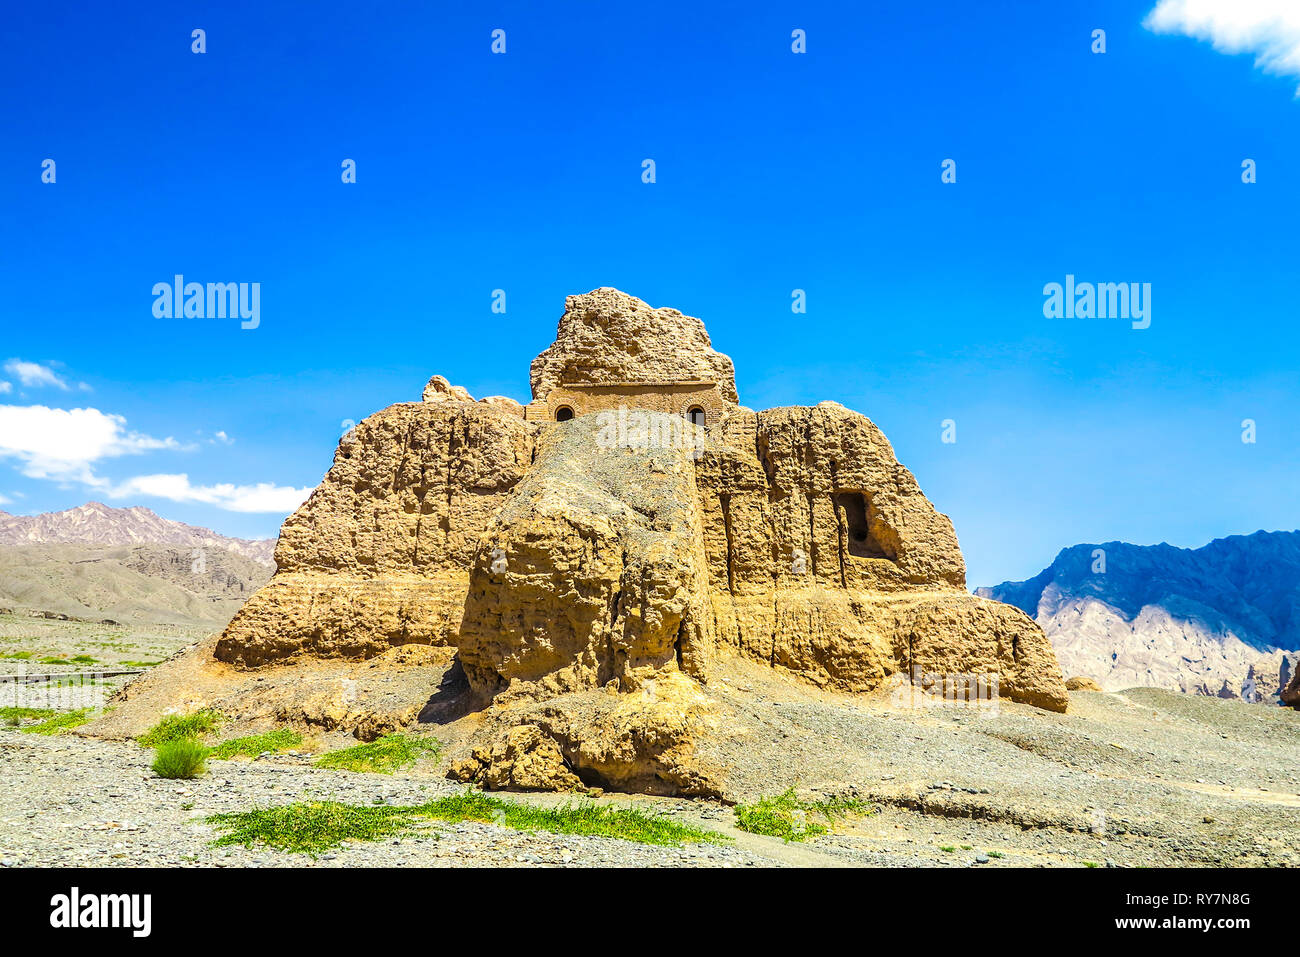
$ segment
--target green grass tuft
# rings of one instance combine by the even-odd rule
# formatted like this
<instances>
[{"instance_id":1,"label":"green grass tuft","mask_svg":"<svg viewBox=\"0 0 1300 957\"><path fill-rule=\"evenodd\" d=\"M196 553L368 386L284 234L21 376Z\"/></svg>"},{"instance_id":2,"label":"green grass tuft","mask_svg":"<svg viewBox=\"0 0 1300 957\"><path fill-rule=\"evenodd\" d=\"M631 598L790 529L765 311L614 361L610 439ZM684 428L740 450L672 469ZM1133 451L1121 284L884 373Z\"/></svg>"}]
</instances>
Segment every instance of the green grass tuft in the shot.
<instances>
[{"instance_id":1,"label":"green grass tuft","mask_svg":"<svg viewBox=\"0 0 1300 957\"><path fill-rule=\"evenodd\" d=\"M799 801L792 786L780 795L762 798L753 804L737 804L734 810L737 828L747 832L767 836L779 837L786 841L801 841L827 833L835 819L853 814L870 814L873 810L869 803L858 799L835 798L812 802Z\"/></svg>"},{"instance_id":2,"label":"green grass tuft","mask_svg":"<svg viewBox=\"0 0 1300 957\"><path fill-rule=\"evenodd\" d=\"M157 744L155 758L152 767L159 777L171 779L194 779L205 772L204 762L207 755L207 749L196 740L189 738L176 739Z\"/></svg>"},{"instance_id":3,"label":"green grass tuft","mask_svg":"<svg viewBox=\"0 0 1300 957\"><path fill-rule=\"evenodd\" d=\"M99 660L85 654L79 654L69 659L70 662L80 664L97 664Z\"/></svg>"},{"instance_id":4,"label":"green grass tuft","mask_svg":"<svg viewBox=\"0 0 1300 957\"><path fill-rule=\"evenodd\" d=\"M60 657L49 656L39 659L38 664L54 665L65 665L69 663L66 658Z\"/></svg>"},{"instance_id":5,"label":"green grass tuft","mask_svg":"<svg viewBox=\"0 0 1300 957\"><path fill-rule=\"evenodd\" d=\"M409 809L403 808L354 806L329 801L299 803L244 812L229 812L209 817L208 821L226 833L213 842L213 847L238 844L251 847L258 842L279 850L315 854L341 845L344 840L365 841L378 840L407 830L411 825Z\"/></svg>"},{"instance_id":6,"label":"green grass tuft","mask_svg":"<svg viewBox=\"0 0 1300 957\"><path fill-rule=\"evenodd\" d=\"M493 823L518 830L607 837L662 846L679 846L690 843L717 843L726 839L715 832L674 821L633 808L618 808L593 802L569 803L553 807L544 807L492 797L477 791L469 790L415 807L415 814L448 822L474 821Z\"/></svg>"},{"instance_id":7,"label":"green grass tuft","mask_svg":"<svg viewBox=\"0 0 1300 957\"><path fill-rule=\"evenodd\" d=\"M302 744L302 734L286 729L278 729L267 733L228 740L218 745L209 752L209 756L215 759L228 760L236 756L256 757L265 752L273 752L296 747Z\"/></svg>"},{"instance_id":8,"label":"green grass tuft","mask_svg":"<svg viewBox=\"0 0 1300 957\"><path fill-rule=\"evenodd\" d=\"M10 722L15 721L42 719L49 718L56 714L55 710L21 707L0 707L0 721Z\"/></svg>"},{"instance_id":9,"label":"green grass tuft","mask_svg":"<svg viewBox=\"0 0 1300 957\"><path fill-rule=\"evenodd\" d=\"M428 738L411 738L401 734L389 734L372 742L328 753L317 760L314 765L319 768L343 770L358 772L391 773L412 764L418 759L425 756L436 757L441 746L436 740Z\"/></svg>"},{"instance_id":10,"label":"green grass tuft","mask_svg":"<svg viewBox=\"0 0 1300 957\"><path fill-rule=\"evenodd\" d=\"M36 725L21 729L26 733L33 733L47 735L61 734L89 722L88 711L91 709L82 709L57 714Z\"/></svg>"},{"instance_id":11,"label":"green grass tuft","mask_svg":"<svg viewBox=\"0 0 1300 957\"><path fill-rule=\"evenodd\" d=\"M137 740L140 745L150 747L187 738L195 739L214 730L222 719L218 712L211 710L201 710L190 714L166 716Z\"/></svg>"},{"instance_id":12,"label":"green grass tuft","mask_svg":"<svg viewBox=\"0 0 1300 957\"><path fill-rule=\"evenodd\" d=\"M6 659L27 660L32 659L33 653L29 651L17 651L15 652L4 652L0 653L0 658Z\"/></svg>"},{"instance_id":13,"label":"green grass tuft","mask_svg":"<svg viewBox=\"0 0 1300 957\"><path fill-rule=\"evenodd\" d=\"M416 806L359 806L330 802L308 802L250 811L219 814L207 819L224 833L213 846L240 844L250 847L259 842L281 850L315 854L349 841L379 840L407 831L422 819L450 822L477 821L522 830L605 837L663 846L679 846L690 843L723 843L728 839L724 835L632 809L586 803L545 808L497 798L470 790Z\"/></svg>"}]
</instances>

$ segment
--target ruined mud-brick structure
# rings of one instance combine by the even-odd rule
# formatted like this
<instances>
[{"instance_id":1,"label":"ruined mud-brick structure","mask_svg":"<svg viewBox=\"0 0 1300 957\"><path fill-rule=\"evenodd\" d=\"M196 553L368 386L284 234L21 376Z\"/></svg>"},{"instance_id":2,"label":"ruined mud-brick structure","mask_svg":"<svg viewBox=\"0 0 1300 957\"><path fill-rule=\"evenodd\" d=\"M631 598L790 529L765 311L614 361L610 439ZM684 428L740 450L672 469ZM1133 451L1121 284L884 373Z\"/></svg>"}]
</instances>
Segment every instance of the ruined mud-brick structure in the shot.
<instances>
[{"instance_id":1,"label":"ruined mud-brick structure","mask_svg":"<svg viewBox=\"0 0 1300 957\"><path fill-rule=\"evenodd\" d=\"M654 686L656 702L698 700L718 668L739 657L832 692L869 693L897 674L992 674L1003 698L1063 711L1068 697L1052 649L1037 625L1018 609L968 594L963 560L950 519L936 511L870 419L833 402L755 412L739 404L731 359L713 350L702 321L604 288L568 298L555 341L531 365L532 402L473 397L439 376L430 381L421 402L397 403L367 418L343 439L324 481L281 529L275 577L246 603L215 647L218 660L251 669L306 658L368 658L410 644L453 646L471 691L493 707L597 690L614 698ZM492 748L478 749L460 773L510 776L511 754L554 750L572 770L599 767L601 780L618 781L617 762L666 779L646 756L655 716L633 719L616 735L637 757L621 756L617 742L592 755L593 730L556 729L562 711L552 708L500 743L496 773ZM691 790L690 774L682 772L675 787Z\"/></svg>"}]
</instances>

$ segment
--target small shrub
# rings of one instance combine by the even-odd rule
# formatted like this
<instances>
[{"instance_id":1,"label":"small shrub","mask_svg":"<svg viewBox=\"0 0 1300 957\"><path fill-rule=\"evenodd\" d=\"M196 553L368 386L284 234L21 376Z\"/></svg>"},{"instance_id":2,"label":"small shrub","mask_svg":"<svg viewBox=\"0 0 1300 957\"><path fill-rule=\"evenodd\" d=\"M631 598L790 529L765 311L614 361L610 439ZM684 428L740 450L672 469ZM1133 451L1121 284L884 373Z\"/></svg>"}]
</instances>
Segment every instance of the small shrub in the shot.
<instances>
[{"instance_id":1,"label":"small shrub","mask_svg":"<svg viewBox=\"0 0 1300 957\"><path fill-rule=\"evenodd\" d=\"M139 744L150 747L187 738L195 739L214 730L221 720L219 713L212 710L202 710L186 715L167 715L144 734L137 739Z\"/></svg>"},{"instance_id":2,"label":"small shrub","mask_svg":"<svg viewBox=\"0 0 1300 957\"><path fill-rule=\"evenodd\" d=\"M209 757L216 759L227 760L236 756L255 757L265 752L273 752L296 747L302 744L302 735L294 731L286 729L279 729L264 734L237 738L225 741L210 750Z\"/></svg>"},{"instance_id":3,"label":"small shrub","mask_svg":"<svg viewBox=\"0 0 1300 957\"><path fill-rule=\"evenodd\" d=\"M193 779L204 773L205 767L204 762L207 755L207 749L193 738L182 738L176 740L166 741L156 746L155 757L152 767L159 777L170 779Z\"/></svg>"},{"instance_id":4,"label":"small shrub","mask_svg":"<svg viewBox=\"0 0 1300 957\"><path fill-rule=\"evenodd\" d=\"M74 663L81 664L97 664L99 660L85 654L81 654L73 657L69 660Z\"/></svg>"},{"instance_id":5,"label":"small shrub","mask_svg":"<svg viewBox=\"0 0 1300 957\"><path fill-rule=\"evenodd\" d=\"M319 768L344 770L356 772L390 773L415 763L417 759L426 756L436 757L441 745L432 738L411 738L401 734L389 734L372 742L328 753L317 760L314 765Z\"/></svg>"},{"instance_id":6,"label":"small shrub","mask_svg":"<svg viewBox=\"0 0 1300 957\"><path fill-rule=\"evenodd\" d=\"M874 811L869 803L859 799L838 797L812 802L799 801L792 786L779 796L762 798L754 804L737 804L734 810L737 826L740 830L761 835L779 837L786 841L801 841L827 833L835 819L853 814L868 814Z\"/></svg>"},{"instance_id":7,"label":"small shrub","mask_svg":"<svg viewBox=\"0 0 1300 957\"><path fill-rule=\"evenodd\" d=\"M65 665L69 663L66 658L60 657L49 656L39 659L38 663L48 665Z\"/></svg>"}]
</instances>

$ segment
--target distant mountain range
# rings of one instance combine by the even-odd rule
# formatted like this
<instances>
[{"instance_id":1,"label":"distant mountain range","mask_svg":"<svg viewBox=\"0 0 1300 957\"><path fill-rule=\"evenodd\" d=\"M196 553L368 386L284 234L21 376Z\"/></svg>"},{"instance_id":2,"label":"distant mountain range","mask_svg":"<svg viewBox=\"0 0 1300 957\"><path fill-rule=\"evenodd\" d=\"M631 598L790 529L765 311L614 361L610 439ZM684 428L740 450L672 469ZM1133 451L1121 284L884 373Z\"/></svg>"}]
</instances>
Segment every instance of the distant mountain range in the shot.
<instances>
[{"instance_id":1,"label":"distant mountain range","mask_svg":"<svg viewBox=\"0 0 1300 957\"><path fill-rule=\"evenodd\" d=\"M110 620L130 625L171 625L204 630L223 628L251 593L267 581L274 569L273 553L276 541L232 538L207 529L165 519L144 507L119 509L92 502L71 509L27 517L0 512L0 610L17 614L62 615L95 621Z\"/></svg>"},{"instance_id":2,"label":"distant mountain range","mask_svg":"<svg viewBox=\"0 0 1300 957\"><path fill-rule=\"evenodd\" d=\"M270 578L271 567L221 548L146 544L114 546L59 544L0 546L0 609L19 613L53 613L97 621L109 620L130 625L171 625L216 631L227 623L247 598Z\"/></svg>"},{"instance_id":3,"label":"distant mountain range","mask_svg":"<svg viewBox=\"0 0 1300 957\"><path fill-rule=\"evenodd\" d=\"M1294 672L1300 646L1300 532L1263 532L1219 539L1194 550L1167 545L1141 546L1120 542L1076 545L1062 550L1047 568L1030 580L976 589L979 595L1015 605L1036 619L1051 641L1067 677L1084 674L1097 680L1106 690L1150 686L1203 694L1273 701Z\"/></svg>"},{"instance_id":4,"label":"distant mountain range","mask_svg":"<svg viewBox=\"0 0 1300 957\"><path fill-rule=\"evenodd\" d=\"M0 511L0 545L49 544L69 544L114 546L140 544L164 544L192 548L220 548L272 567L276 539L253 540L228 537L207 529L165 519L145 507L112 508L98 502L90 502L67 510L30 516L19 516Z\"/></svg>"}]
</instances>

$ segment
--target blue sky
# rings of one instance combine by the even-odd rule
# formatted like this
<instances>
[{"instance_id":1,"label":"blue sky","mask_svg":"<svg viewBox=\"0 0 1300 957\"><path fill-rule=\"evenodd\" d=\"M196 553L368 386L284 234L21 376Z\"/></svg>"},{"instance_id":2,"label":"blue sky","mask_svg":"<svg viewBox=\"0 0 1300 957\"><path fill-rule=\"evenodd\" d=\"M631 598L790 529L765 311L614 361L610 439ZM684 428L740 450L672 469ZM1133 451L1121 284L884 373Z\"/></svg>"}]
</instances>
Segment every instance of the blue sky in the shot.
<instances>
[{"instance_id":1,"label":"blue sky","mask_svg":"<svg viewBox=\"0 0 1300 957\"><path fill-rule=\"evenodd\" d=\"M1277 4L1235 0L1207 19L1177 0L1165 0L1163 33L1142 25L1157 2L880 4L292 3L217 3L18 7L0 43L4 149L0 151L0 279L5 297L0 384L0 509L31 514L99 499L246 536L273 536L297 495L320 482L346 423L418 394L434 372L478 394L528 395L528 362L552 340L565 295L607 285L705 319L716 348L734 357L742 401L755 409L833 399L872 417L958 532L974 585L1033 575L1065 545L1114 539L1196 546L1224 534L1300 527L1296 222L1300 222L1300 19ZM260 326L243 331L236 320L155 318L151 288L179 273L199 282L260 282ZM1072 273L1081 281L1151 283L1151 328L1116 319L1045 319L1043 287ZM807 290L807 315L790 313L794 288ZM807 54L791 53L793 29L807 31ZM343 159L357 161L357 183L340 182ZM506 55L490 53L495 28L506 30ZM206 30L206 53L191 53L192 29ZM956 160L957 183L942 184L940 164ZM506 315L489 309L496 288L507 291ZM1258 182L1240 181L1245 158L1256 160ZM644 158L656 160L656 183L640 181ZM1106 30L1106 53L1092 53L1092 30ZM1256 421L1257 442L1242 443L1242 420ZM56 182L41 182L44 159L56 160Z\"/></svg>"}]
</instances>

